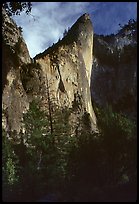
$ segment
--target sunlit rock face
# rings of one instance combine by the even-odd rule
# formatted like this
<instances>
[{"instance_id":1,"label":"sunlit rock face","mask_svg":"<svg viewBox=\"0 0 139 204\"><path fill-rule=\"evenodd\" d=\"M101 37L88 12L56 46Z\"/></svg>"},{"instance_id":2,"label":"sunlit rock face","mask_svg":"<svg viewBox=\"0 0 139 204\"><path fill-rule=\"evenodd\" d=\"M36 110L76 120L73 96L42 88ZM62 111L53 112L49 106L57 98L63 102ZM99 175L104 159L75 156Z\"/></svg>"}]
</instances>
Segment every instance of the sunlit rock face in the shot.
<instances>
[{"instance_id":1,"label":"sunlit rock face","mask_svg":"<svg viewBox=\"0 0 139 204\"><path fill-rule=\"evenodd\" d=\"M88 13L81 16L68 32L64 38L42 53L38 54L35 58L31 60L29 53L21 32L12 19L8 17L3 9L3 22L2 26L3 36L3 60L2 58L3 66L3 94L2 98L3 114L3 127L7 130L20 132L23 128L22 127L23 113L28 110L30 101L31 101L37 97L42 101L42 108L48 105L47 88L48 85L51 96L57 105L61 107L76 108L77 103L80 107L70 116L72 122L76 123L77 119L83 116L85 112L89 112L93 132L97 131L96 118L92 107L90 89L90 83L93 55L93 29Z\"/></svg>"},{"instance_id":2,"label":"sunlit rock face","mask_svg":"<svg viewBox=\"0 0 139 204\"><path fill-rule=\"evenodd\" d=\"M31 62L31 57L30 59L29 53L21 32L20 30L11 18L6 14L5 10L2 10L2 15L3 19L2 24L2 33L3 37L2 46L2 89L3 93L2 98L2 107L5 114L4 113L3 120L3 127L6 129L20 131L22 118L23 114L28 108L29 104L28 102L27 95L22 85L20 73L20 69L23 64L27 64Z\"/></svg>"},{"instance_id":3,"label":"sunlit rock face","mask_svg":"<svg viewBox=\"0 0 139 204\"><path fill-rule=\"evenodd\" d=\"M92 107L90 89L90 84L93 55L93 30L91 21L88 14L84 14L84 15L80 17L77 21L71 28L63 39L56 44L49 48L49 49L38 55L33 59L40 64L45 81L46 79L50 85L50 91L56 99L58 104L63 107L63 106L72 107L73 102L80 99L81 105L81 109L82 115L86 110L90 115L92 125L92 129L96 132L96 118Z\"/></svg>"}]
</instances>

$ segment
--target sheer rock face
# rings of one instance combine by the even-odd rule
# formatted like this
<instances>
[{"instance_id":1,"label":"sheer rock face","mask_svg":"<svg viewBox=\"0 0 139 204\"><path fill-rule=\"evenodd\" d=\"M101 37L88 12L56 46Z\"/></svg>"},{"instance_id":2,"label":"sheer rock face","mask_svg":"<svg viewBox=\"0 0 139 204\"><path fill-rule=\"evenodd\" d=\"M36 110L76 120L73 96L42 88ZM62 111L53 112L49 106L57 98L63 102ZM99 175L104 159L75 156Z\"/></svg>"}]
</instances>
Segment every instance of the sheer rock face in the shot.
<instances>
[{"instance_id":1,"label":"sheer rock face","mask_svg":"<svg viewBox=\"0 0 139 204\"><path fill-rule=\"evenodd\" d=\"M136 119L137 91L137 43L136 39L135 34L130 37L126 36L126 33L123 33L123 37L119 34L107 37L109 41L107 42L104 37L96 36L94 38L94 56L92 69L91 86L92 97L94 102L102 107L106 107L107 105L111 105L114 110L124 113L132 118Z\"/></svg>"},{"instance_id":2,"label":"sheer rock face","mask_svg":"<svg viewBox=\"0 0 139 204\"><path fill-rule=\"evenodd\" d=\"M57 100L57 103L61 106L65 106L72 107L73 102L79 99L82 105L81 111L83 115L85 110L91 115L92 128L95 132L96 128L96 118L92 107L90 89L90 82L92 65L93 47L93 31L91 22L88 14L84 14L84 15L80 17L77 21L71 28L63 39L55 45L44 52L40 54L35 57L35 61L40 64L43 71L43 75L47 78L50 85L50 91Z\"/></svg>"},{"instance_id":3,"label":"sheer rock face","mask_svg":"<svg viewBox=\"0 0 139 204\"><path fill-rule=\"evenodd\" d=\"M96 118L92 107L90 89L90 82L92 65L93 35L92 23L91 22L88 13L81 16L68 32L68 33L62 40L51 47L43 53L37 55L32 61L35 61L34 65L31 61L27 47L24 41L20 29L16 25L13 20L9 18L3 9L3 24L2 26L3 34L3 91L2 102L4 114L3 115L3 126L5 129L20 132L21 128L21 122L23 118L23 114L29 107L29 101L38 96L41 100L43 109L43 104L47 106L47 98L46 87L48 82L51 95L53 95L58 105L62 107L66 106L69 108L77 105L75 104L80 104L80 108L73 114L71 114L71 120L75 122L80 115L81 118L85 111L89 112L92 125L92 130L97 131L96 122ZM31 76L30 79L23 67L27 67L31 63L30 69ZM39 64L41 69L35 69L36 62ZM25 87L23 81L24 77L27 79Z\"/></svg>"},{"instance_id":4,"label":"sheer rock face","mask_svg":"<svg viewBox=\"0 0 139 204\"><path fill-rule=\"evenodd\" d=\"M11 18L6 14L5 10L2 10L2 15L3 19L2 26L2 33L3 37L2 46L2 89L3 92L2 99L2 107L4 112L3 121L3 126L7 131L11 130L15 130L18 132L20 131L23 114L29 106L27 95L22 85L22 83L20 77L20 69L23 64L27 64L31 62L31 60L27 47L23 38L20 30Z\"/></svg>"}]
</instances>

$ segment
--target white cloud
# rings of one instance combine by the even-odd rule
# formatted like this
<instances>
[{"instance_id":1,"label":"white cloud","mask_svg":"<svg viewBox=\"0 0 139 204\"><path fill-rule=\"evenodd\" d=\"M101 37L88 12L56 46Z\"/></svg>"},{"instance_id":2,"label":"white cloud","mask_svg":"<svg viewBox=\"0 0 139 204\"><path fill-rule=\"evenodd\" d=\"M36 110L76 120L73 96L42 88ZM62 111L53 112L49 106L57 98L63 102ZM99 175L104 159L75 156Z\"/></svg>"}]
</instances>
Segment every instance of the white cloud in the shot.
<instances>
[{"instance_id":1,"label":"white cloud","mask_svg":"<svg viewBox=\"0 0 139 204\"><path fill-rule=\"evenodd\" d=\"M31 57L33 57L46 49L53 44L57 42L59 38L62 38L64 30L72 26L79 17L84 13L88 13L90 14L94 29L94 32L100 34L110 34L118 31L119 27L119 23L123 24L127 23L130 18L136 18L137 2L34 2L32 8L31 15L29 16L21 12L21 16L15 16L14 18L16 22L19 26L23 27L23 35L28 47Z\"/></svg>"},{"instance_id":2,"label":"white cloud","mask_svg":"<svg viewBox=\"0 0 139 204\"><path fill-rule=\"evenodd\" d=\"M59 38L62 38L63 33L65 29L72 26L72 25L77 19L80 16L84 13L87 12L87 8L89 4L89 2L34 2L32 8L31 14L32 15L28 16L22 12L20 16L15 16L14 18L17 24L23 28L23 35L28 47L30 54L31 57L33 57L37 54L43 51L48 47L57 42Z\"/></svg>"}]
</instances>

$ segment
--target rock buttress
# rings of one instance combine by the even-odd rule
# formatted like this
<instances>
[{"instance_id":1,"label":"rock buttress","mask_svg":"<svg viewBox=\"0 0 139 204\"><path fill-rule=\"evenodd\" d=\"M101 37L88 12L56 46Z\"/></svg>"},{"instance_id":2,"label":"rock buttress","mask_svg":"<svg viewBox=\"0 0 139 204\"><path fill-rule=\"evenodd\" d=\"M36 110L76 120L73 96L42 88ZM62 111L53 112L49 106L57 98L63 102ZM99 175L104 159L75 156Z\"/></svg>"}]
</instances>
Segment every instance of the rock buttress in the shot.
<instances>
[{"instance_id":1,"label":"rock buttress","mask_svg":"<svg viewBox=\"0 0 139 204\"><path fill-rule=\"evenodd\" d=\"M20 30L12 19L7 15L5 10L3 8L2 11L2 19L3 17L2 26L2 37L3 35L2 44L2 90L3 94L2 95L3 123L3 128L8 131L14 131L20 132L21 127L21 123L23 116L23 112L24 112L28 109L29 105L27 95L24 89L22 84L20 72L22 65L26 64L31 63L31 59L26 45L21 32Z\"/></svg>"},{"instance_id":2,"label":"rock buttress","mask_svg":"<svg viewBox=\"0 0 139 204\"><path fill-rule=\"evenodd\" d=\"M93 31L92 24L90 18L88 14L83 14L85 15L81 16L71 28L65 37L57 43L42 53L39 54L33 59L40 64L45 80L47 78L48 82L50 85L50 91L56 99L58 104L62 106L72 107L76 100L80 100L81 108L80 112L83 114L85 112L89 112L93 131L97 131L96 122L96 118L92 107L90 89L90 83L93 55Z\"/></svg>"}]
</instances>

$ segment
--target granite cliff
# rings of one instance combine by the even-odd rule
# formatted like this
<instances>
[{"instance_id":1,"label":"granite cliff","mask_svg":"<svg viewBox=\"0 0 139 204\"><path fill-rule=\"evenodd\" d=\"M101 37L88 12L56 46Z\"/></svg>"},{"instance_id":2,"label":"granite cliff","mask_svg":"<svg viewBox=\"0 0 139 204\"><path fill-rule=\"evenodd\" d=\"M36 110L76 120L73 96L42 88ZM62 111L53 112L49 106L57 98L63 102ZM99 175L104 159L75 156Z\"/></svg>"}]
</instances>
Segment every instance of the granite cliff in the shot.
<instances>
[{"instance_id":1,"label":"granite cliff","mask_svg":"<svg viewBox=\"0 0 139 204\"><path fill-rule=\"evenodd\" d=\"M93 101L98 105L102 107L106 107L107 105L111 105L115 112L121 112L132 118L136 118L137 91L137 32L136 21L132 21L130 20L128 24L124 26L120 29L118 33L114 35L114 34L108 36L98 35L94 34L94 56L92 69L91 84L91 90Z\"/></svg>"},{"instance_id":2,"label":"granite cliff","mask_svg":"<svg viewBox=\"0 0 139 204\"><path fill-rule=\"evenodd\" d=\"M66 106L70 107L78 101L81 105L81 109L82 113L86 111L90 114L92 125L92 129L95 130L96 128L96 120L94 112L92 107L90 89L90 84L93 55L93 31L91 22L88 14L84 14L84 15L80 17L77 21L72 27L64 38L55 45L42 53L36 56L34 60L40 65L44 76L49 81L50 85L50 90L53 94L53 97L57 99L60 106Z\"/></svg>"},{"instance_id":3,"label":"granite cliff","mask_svg":"<svg viewBox=\"0 0 139 204\"><path fill-rule=\"evenodd\" d=\"M22 29L16 25L12 19L8 17L4 10L2 10L3 21L2 28L3 39L2 44L3 51L2 60L2 128L2 161L3 201L9 202L34 202L38 201L55 202L76 202L80 201L91 202L95 202L136 201L136 177L137 173L136 168L136 120L136 49L137 45L136 40L136 22L130 20L130 25L126 25L117 35L105 36L94 35L91 22L88 13L81 16L69 30L64 37L51 47L31 59L25 42L22 35ZM97 119L96 125L96 119L93 108L95 108ZM17 3L18 8L21 8L19 1ZM92 99L90 93L90 87L92 92Z\"/></svg>"},{"instance_id":4,"label":"granite cliff","mask_svg":"<svg viewBox=\"0 0 139 204\"><path fill-rule=\"evenodd\" d=\"M2 34L3 38L2 43L2 90L3 93L2 96L3 122L3 126L7 131L11 130L15 130L19 131L21 127L22 115L25 110L29 107L29 104L27 94L24 89L21 80L21 76L20 71L23 64L27 64L31 62L31 60L27 47L20 30L15 23L6 13L4 9L2 11L3 22L2 23Z\"/></svg>"},{"instance_id":5,"label":"granite cliff","mask_svg":"<svg viewBox=\"0 0 139 204\"><path fill-rule=\"evenodd\" d=\"M75 24L70 29L65 37L57 43L42 53L38 54L34 59L30 59L29 53L21 32L12 19L8 17L5 11L3 9L3 23L2 27L3 33L3 82L2 81L3 89L2 103L3 107L3 127L11 131L15 130L19 133L22 128L21 126L22 122L23 114L29 107L29 103L36 97L40 97L44 109L47 102L46 97L46 86L49 85L50 92L57 104L61 107L65 106L69 108L74 107L76 110L76 106L78 103L78 111L75 110L71 116L71 120L76 122L77 118L87 112L90 116L92 130L97 131L96 118L92 107L90 89L90 84L93 55L93 28L88 14L85 14L79 18Z\"/></svg>"}]
</instances>

